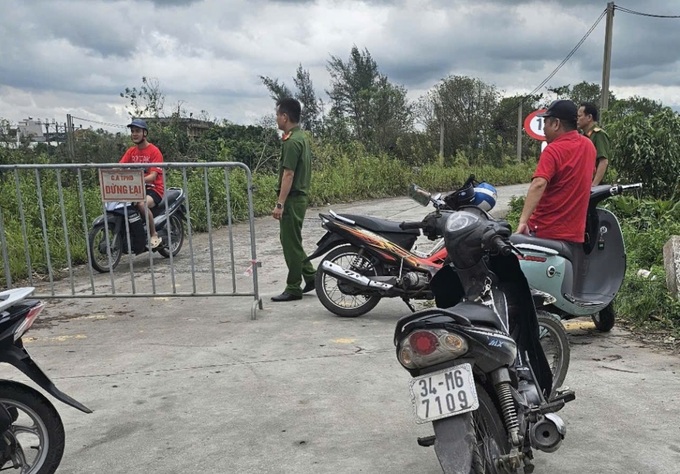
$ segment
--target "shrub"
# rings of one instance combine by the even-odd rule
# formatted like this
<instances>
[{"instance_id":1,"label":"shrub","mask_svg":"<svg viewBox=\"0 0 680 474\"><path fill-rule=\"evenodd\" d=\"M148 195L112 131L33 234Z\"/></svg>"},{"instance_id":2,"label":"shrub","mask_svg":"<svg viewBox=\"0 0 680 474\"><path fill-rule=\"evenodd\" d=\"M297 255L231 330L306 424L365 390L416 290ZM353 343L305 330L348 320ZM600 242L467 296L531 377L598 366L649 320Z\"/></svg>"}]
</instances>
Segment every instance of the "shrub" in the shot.
<instances>
[{"instance_id":1,"label":"shrub","mask_svg":"<svg viewBox=\"0 0 680 474\"><path fill-rule=\"evenodd\" d=\"M672 199L678 194L680 182L680 143L677 139L680 134L680 115L667 108L649 117L640 113L627 115L609 127L614 148L613 162L619 178L628 182L644 182L644 193L658 199Z\"/></svg>"}]
</instances>

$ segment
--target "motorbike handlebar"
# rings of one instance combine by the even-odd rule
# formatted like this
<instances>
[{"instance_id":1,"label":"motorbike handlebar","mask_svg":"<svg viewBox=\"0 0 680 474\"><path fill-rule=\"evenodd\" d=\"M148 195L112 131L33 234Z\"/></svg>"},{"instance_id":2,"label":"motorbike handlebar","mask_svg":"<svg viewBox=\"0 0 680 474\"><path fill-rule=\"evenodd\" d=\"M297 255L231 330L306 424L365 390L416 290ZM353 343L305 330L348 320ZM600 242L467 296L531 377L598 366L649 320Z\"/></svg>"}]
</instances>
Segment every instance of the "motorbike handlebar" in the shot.
<instances>
[{"instance_id":1,"label":"motorbike handlebar","mask_svg":"<svg viewBox=\"0 0 680 474\"><path fill-rule=\"evenodd\" d=\"M622 193L623 191L635 189L640 189L644 186L643 185L642 183L633 183L635 184L621 185L621 184L613 186L611 190L611 194L613 195L617 195Z\"/></svg>"},{"instance_id":2,"label":"motorbike handlebar","mask_svg":"<svg viewBox=\"0 0 680 474\"><path fill-rule=\"evenodd\" d=\"M507 256L513 253L513 249L512 245L506 242L501 236L497 235L493 237L492 242L493 247L503 256Z\"/></svg>"},{"instance_id":3,"label":"motorbike handlebar","mask_svg":"<svg viewBox=\"0 0 680 474\"><path fill-rule=\"evenodd\" d=\"M424 221L410 222L404 221L399 224L399 226L402 230L419 229L425 228L427 225Z\"/></svg>"}]
</instances>

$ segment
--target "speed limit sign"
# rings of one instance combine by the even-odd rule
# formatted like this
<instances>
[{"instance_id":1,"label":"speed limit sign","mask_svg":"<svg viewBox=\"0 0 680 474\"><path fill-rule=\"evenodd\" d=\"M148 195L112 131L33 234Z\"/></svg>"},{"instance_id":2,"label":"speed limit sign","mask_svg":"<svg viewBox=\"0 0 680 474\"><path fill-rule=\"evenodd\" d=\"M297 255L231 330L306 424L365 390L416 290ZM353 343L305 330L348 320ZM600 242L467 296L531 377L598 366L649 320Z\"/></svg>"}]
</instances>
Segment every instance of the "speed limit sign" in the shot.
<instances>
[{"instance_id":1,"label":"speed limit sign","mask_svg":"<svg viewBox=\"0 0 680 474\"><path fill-rule=\"evenodd\" d=\"M544 132L544 117L538 117L538 115L546 111L548 109L540 109L530 113L524 120L524 129L529 136L537 140L544 141L546 140Z\"/></svg>"}]
</instances>

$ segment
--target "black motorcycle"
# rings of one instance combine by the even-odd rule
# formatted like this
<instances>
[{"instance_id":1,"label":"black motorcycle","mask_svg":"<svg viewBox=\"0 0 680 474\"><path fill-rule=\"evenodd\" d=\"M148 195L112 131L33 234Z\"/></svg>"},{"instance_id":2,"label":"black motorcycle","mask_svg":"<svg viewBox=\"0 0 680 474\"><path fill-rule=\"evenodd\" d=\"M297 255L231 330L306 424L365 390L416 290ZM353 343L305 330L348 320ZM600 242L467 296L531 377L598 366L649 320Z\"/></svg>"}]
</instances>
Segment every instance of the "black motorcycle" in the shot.
<instances>
[{"instance_id":1,"label":"black motorcycle","mask_svg":"<svg viewBox=\"0 0 680 474\"><path fill-rule=\"evenodd\" d=\"M146 218L139 213L135 204L127 202L106 202L106 214L99 216L94 222L88 238L92 267L99 272L104 273L111 271L119 264L123 253L138 255L148 250ZM184 223L187 213L185 192L180 188L168 188L161 203L151 209L158 235L162 241L161 245L151 250L157 251L164 257L177 256L182 246L184 238Z\"/></svg>"},{"instance_id":2,"label":"black motorcycle","mask_svg":"<svg viewBox=\"0 0 680 474\"><path fill-rule=\"evenodd\" d=\"M65 444L65 436L64 427L58 412L46 397L36 390L23 384L9 380L0 380L0 471L15 469L27 474L47 474L54 473L60 464ZM0 362L11 364L22 372L48 393L64 403L86 413L93 412L77 401L60 391L34 361L23 346L21 337L33 324L45 305L41 301L27 299L35 288L19 288L0 293Z\"/></svg>"},{"instance_id":3,"label":"black motorcycle","mask_svg":"<svg viewBox=\"0 0 680 474\"><path fill-rule=\"evenodd\" d=\"M554 413L576 397L572 391L554 392L551 370L539 340L539 326L531 292L509 240L510 228L504 221L495 221L480 208L467 207L451 214L442 230L450 260L432 279L431 284L437 307L402 317L396 325L394 341L399 362L413 377L410 385L417 423L433 423L434 436L418 439L420 445L433 446L444 473L499 473L532 472L533 449L552 453L558 448L566 433L565 423Z\"/></svg>"}]
</instances>

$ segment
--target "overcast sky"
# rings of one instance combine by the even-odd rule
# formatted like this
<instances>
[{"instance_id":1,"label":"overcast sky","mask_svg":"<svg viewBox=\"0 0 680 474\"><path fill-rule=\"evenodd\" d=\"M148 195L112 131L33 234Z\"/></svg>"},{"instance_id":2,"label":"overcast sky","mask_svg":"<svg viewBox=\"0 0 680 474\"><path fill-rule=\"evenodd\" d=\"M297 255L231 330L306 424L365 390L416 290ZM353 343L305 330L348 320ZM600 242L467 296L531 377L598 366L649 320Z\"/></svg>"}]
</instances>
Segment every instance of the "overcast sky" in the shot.
<instances>
[{"instance_id":1,"label":"overcast sky","mask_svg":"<svg viewBox=\"0 0 680 474\"><path fill-rule=\"evenodd\" d=\"M16 122L27 117L56 119L63 123L67 113L94 121L127 124L126 101L118 95L127 87L140 86L142 76L158 79L169 109L179 103L195 116L204 109L213 117L243 124L254 123L274 107L258 75L281 79L292 88L292 78L299 64L309 71L319 97L325 100L330 78L326 66L331 54L346 60L353 45L368 49L382 71L394 83L404 86L414 100L447 75L468 75L496 85L504 94L529 93L560 63L606 8L606 0L556 0L552 1L492 0L370 0L362 1L318 0L5 0L0 3L0 117ZM615 12L611 88L619 98L639 94L680 109L680 20L651 18ZM582 81L601 83L605 23L604 18L581 48L547 85L575 84ZM622 0L616 5L653 14L680 15L680 2L664 0ZM76 124L91 125L76 119Z\"/></svg>"}]
</instances>

